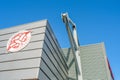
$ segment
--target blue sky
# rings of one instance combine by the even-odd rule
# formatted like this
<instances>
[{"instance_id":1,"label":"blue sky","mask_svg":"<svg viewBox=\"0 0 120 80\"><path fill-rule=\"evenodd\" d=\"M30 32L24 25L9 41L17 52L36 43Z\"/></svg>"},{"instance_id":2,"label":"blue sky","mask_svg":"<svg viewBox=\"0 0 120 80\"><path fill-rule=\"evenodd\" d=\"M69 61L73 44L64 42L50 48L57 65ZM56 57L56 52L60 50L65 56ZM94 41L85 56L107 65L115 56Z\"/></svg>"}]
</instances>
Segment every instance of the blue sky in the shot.
<instances>
[{"instance_id":1,"label":"blue sky","mask_svg":"<svg viewBox=\"0 0 120 80\"><path fill-rule=\"evenodd\" d=\"M0 29L1 29L18 25L31 22L40 20L44 19L48 19L55 34L62 48L71 46L69 44L67 35L65 27L61 19L61 13L68 12L72 20L76 23L77 27L78 34L79 38L79 41L81 45L91 44L95 43L104 42L105 44L107 55L111 65L115 79L116 80L120 80L120 1L118 0L42 0L1 0L0 3Z\"/></svg>"}]
</instances>

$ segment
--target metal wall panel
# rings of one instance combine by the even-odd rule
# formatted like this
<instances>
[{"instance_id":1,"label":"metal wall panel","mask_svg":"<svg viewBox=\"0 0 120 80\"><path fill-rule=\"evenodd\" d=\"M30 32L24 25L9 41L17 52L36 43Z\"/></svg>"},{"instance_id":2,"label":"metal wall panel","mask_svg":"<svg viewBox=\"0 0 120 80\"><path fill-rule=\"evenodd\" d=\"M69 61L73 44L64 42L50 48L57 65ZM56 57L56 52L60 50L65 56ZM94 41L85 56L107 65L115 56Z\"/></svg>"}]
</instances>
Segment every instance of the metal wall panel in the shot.
<instances>
[{"instance_id":1,"label":"metal wall panel","mask_svg":"<svg viewBox=\"0 0 120 80\"><path fill-rule=\"evenodd\" d=\"M44 36L45 36L44 32L42 33L40 33L32 34L32 38L31 38L30 42L32 42L40 40L44 40ZM7 43L8 39L12 36L9 35L9 36L6 40L0 41L0 49L1 47L4 48L5 47L6 48ZM11 35L13 35L12 33ZM6 36L2 36L4 37ZM39 30L39 29L38 28L38 30ZM5 38L3 38L3 39L4 39Z\"/></svg>"},{"instance_id":2,"label":"metal wall panel","mask_svg":"<svg viewBox=\"0 0 120 80\"><path fill-rule=\"evenodd\" d=\"M98 44L94 44L90 45L82 46L79 48L80 50L81 63L82 67L83 80L110 80L110 73L108 69L108 65L106 61L107 60L106 58L106 54L104 46L104 43L100 43ZM76 74L75 70L75 66L73 57L71 49L63 49L64 52L66 57L67 62L69 69L69 76L70 80L77 80L75 79L76 75L73 74Z\"/></svg>"},{"instance_id":3,"label":"metal wall panel","mask_svg":"<svg viewBox=\"0 0 120 80\"><path fill-rule=\"evenodd\" d=\"M31 28L27 29L23 29L19 30L16 29L17 31L12 32L8 34L1 34L0 37L0 41L6 41L14 34L19 31L23 30L27 30L32 32L32 35L40 34L45 33L45 31L46 27L44 26L40 27L37 27L33 29ZM6 29L5 30L6 32ZM1 31L0 30L0 32L1 32Z\"/></svg>"},{"instance_id":4,"label":"metal wall panel","mask_svg":"<svg viewBox=\"0 0 120 80\"><path fill-rule=\"evenodd\" d=\"M12 61L8 62L0 63L0 72L7 71L16 70L20 69L19 70L21 69L32 68L36 67L34 68L38 67L36 68L40 67L40 60L42 59L38 58L32 58L34 59L30 59L20 60Z\"/></svg>"},{"instance_id":5,"label":"metal wall panel","mask_svg":"<svg viewBox=\"0 0 120 80\"><path fill-rule=\"evenodd\" d=\"M50 79L43 70L39 70L39 77L40 79L38 80L50 80Z\"/></svg>"},{"instance_id":6,"label":"metal wall panel","mask_svg":"<svg viewBox=\"0 0 120 80\"><path fill-rule=\"evenodd\" d=\"M45 27L47 23L47 20L39 20L41 21L32 22L30 23L17 26L14 26L6 29L0 30L0 36L8 34L13 34L14 32L18 32L18 30L27 30L25 29L30 30L31 30L42 27Z\"/></svg>"},{"instance_id":7,"label":"metal wall panel","mask_svg":"<svg viewBox=\"0 0 120 80\"><path fill-rule=\"evenodd\" d=\"M6 71L0 72L0 80L17 80L26 79L30 79L37 78L37 76L38 78L39 68L32 68L28 69L30 68L26 69L16 70L10 71Z\"/></svg>"},{"instance_id":8,"label":"metal wall panel","mask_svg":"<svg viewBox=\"0 0 120 80\"><path fill-rule=\"evenodd\" d=\"M19 51L33 50L31 49L42 48L43 46L43 41L37 41L30 43L23 49ZM0 52L1 50L0 54L6 54L10 52L7 52L7 51L6 47L3 48L0 48ZM39 45L38 46L38 44L39 44ZM32 46L34 47L31 47Z\"/></svg>"},{"instance_id":9,"label":"metal wall panel","mask_svg":"<svg viewBox=\"0 0 120 80\"><path fill-rule=\"evenodd\" d=\"M83 76L84 80L90 79L95 80L100 79L105 80L109 80L106 66L109 66L106 64L105 57L105 53L104 53L102 45L103 45L102 42L101 44L97 44L88 46L85 46L80 48L81 54L81 58L82 68Z\"/></svg>"},{"instance_id":10,"label":"metal wall panel","mask_svg":"<svg viewBox=\"0 0 120 80\"><path fill-rule=\"evenodd\" d=\"M52 34L49 36L48 37L52 36L51 37L52 39L55 44L56 47L54 48L57 48L58 52L62 54L57 54L60 55L61 58L62 56L61 60L62 58L63 64L66 70L68 69L67 64L66 66L66 61L63 51L62 51L60 46L56 38L54 33L51 28L49 22L47 25L48 34ZM47 31L46 30L46 32L47 32Z\"/></svg>"},{"instance_id":11,"label":"metal wall panel","mask_svg":"<svg viewBox=\"0 0 120 80\"><path fill-rule=\"evenodd\" d=\"M18 60L27 59L39 57L41 57L42 51L42 49L36 49L34 50L27 51L14 53L3 54L5 55L0 55L0 63L12 61ZM31 51L32 51L32 52L31 53Z\"/></svg>"},{"instance_id":12,"label":"metal wall panel","mask_svg":"<svg viewBox=\"0 0 120 80\"><path fill-rule=\"evenodd\" d=\"M62 78L66 77L65 74L63 73L62 67L61 67L60 63L57 60L56 56L55 56L55 53L52 53L48 47L48 46L44 45L44 48L45 48L44 53L42 54L42 59L44 59L46 63L48 63L47 61L46 56L47 56L48 59L51 62L47 65L50 66L50 69L52 70L53 74L55 74L56 76L60 76L60 78L57 79L60 80L60 79L63 80L63 79L61 79ZM53 66L54 67L50 66L49 64L51 64L52 63ZM43 55L46 55L46 56ZM42 64L41 65L42 65ZM52 68L51 67L52 67ZM53 71L54 70L54 71ZM49 73L48 74L49 74ZM58 74L58 75L57 75ZM55 77L55 76L54 77Z\"/></svg>"},{"instance_id":13,"label":"metal wall panel","mask_svg":"<svg viewBox=\"0 0 120 80\"><path fill-rule=\"evenodd\" d=\"M42 59L47 66L47 67L49 67L50 70L50 69L55 78L56 76L57 80L59 80L59 79L62 80L62 77L59 75L58 69L55 66L56 64L53 64L52 60L50 58L46 53L43 53L42 57L44 57ZM49 74L48 72L47 74ZM44 58L44 59L43 59ZM42 64L42 63L41 64Z\"/></svg>"},{"instance_id":14,"label":"metal wall panel","mask_svg":"<svg viewBox=\"0 0 120 80\"><path fill-rule=\"evenodd\" d=\"M31 79L38 78L39 74L40 65L41 59L42 50L44 41L45 33L47 22L47 20L43 20L45 21L40 21L31 23L18 26L9 28L8 29L0 30L0 80L16 80L27 79ZM21 31L22 30L29 30L33 33L30 34L32 35L30 43L23 49L17 52L10 52L8 53L6 49L7 43L7 42L12 35L17 32Z\"/></svg>"},{"instance_id":15,"label":"metal wall panel","mask_svg":"<svg viewBox=\"0 0 120 80\"><path fill-rule=\"evenodd\" d=\"M43 48L42 58L42 62L40 66L40 67L44 72L44 76L45 74L47 78L48 77L52 80L67 80L67 73L68 75L67 69L67 65L65 61L65 57L64 57L62 52L61 51L60 47L55 37L55 36L50 27L50 25L47 25L46 31L45 32L45 36ZM44 68L47 69L45 68L50 69L48 70L44 70ZM45 66L46 64L46 67Z\"/></svg>"},{"instance_id":16,"label":"metal wall panel","mask_svg":"<svg viewBox=\"0 0 120 80\"><path fill-rule=\"evenodd\" d=\"M29 45L27 48L29 49L29 47L34 46L39 47L40 46L35 45L41 43L41 48L43 43L39 41L43 41L44 39L44 38L46 27L45 26L43 27L38 27L31 30L33 32L31 33L32 37ZM1 35L0 37L3 37L1 38L0 39L3 39L1 40L0 41L0 52L1 50L0 54L2 54L7 53L7 52L6 48L8 39L14 34L12 33L13 34L9 34ZM6 31L5 29L4 31ZM27 25L27 24L26 23L26 25ZM11 29L11 28L10 27L10 29ZM19 30L18 29L18 31L19 31ZM37 31L36 32L36 30L37 30ZM6 37L6 35L7 35L7 36ZM37 44L37 42L38 42L38 43ZM35 48L36 47L34 47L34 48ZM25 49L26 51L26 48ZM31 48L30 47L30 49L31 49Z\"/></svg>"},{"instance_id":17,"label":"metal wall panel","mask_svg":"<svg viewBox=\"0 0 120 80\"><path fill-rule=\"evenodd\" d=\"M47 39L49 38L45 37L46 46L47 44L49 48L50 49L52 54L55 58L59 65L59 67L61 67L64 73L67 75L67 70L65 65L64 67L63 59L60 58L61 56L57 54L62 54L56 51L59 51L55 48L53 47L56 47L55 44L50 41L49 42L50 38L49 40ZM50 44L50 42L51 42L51 43ZM65 62L65 64L66 64L66 63Z\"/></svg>"}]
</instances>

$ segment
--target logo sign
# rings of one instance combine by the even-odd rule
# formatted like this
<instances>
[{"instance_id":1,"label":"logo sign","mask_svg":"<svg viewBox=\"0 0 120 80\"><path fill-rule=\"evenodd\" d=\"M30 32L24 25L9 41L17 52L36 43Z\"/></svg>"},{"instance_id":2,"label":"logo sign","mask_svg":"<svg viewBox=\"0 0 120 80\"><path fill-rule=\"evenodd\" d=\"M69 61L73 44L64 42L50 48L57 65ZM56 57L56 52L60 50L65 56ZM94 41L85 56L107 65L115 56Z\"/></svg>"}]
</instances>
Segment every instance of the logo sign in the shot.
<instances>
[{"instance_id":1,"label":"logo sign","mask_svg":"<svg viewBox=\"0 0 120 80\"><path fill-rule=\"evenodd\" d=\"M30 42L31 36L31 31L22 30L24 31L19 31L19 32L14 34L9 40L7 44L7 51L10 52L14 52L18 51L22 49Z\"/></svg>"}]
</instances>

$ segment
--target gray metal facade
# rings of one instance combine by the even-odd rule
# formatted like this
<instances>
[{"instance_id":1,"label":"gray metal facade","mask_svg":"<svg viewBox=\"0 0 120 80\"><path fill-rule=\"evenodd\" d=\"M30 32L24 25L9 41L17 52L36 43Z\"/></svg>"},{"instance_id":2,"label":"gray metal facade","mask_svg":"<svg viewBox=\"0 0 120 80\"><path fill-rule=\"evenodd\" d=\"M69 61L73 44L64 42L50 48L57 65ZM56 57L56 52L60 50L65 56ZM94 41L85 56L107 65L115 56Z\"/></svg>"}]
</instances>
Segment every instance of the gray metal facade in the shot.
<instances>
[{"instance_id":1,"label":"gray metal facade","mask_svg":"<svg viewBox=\"0 0 120 80\"><path fill-rule=\"evenodd\" d=\"M107 61L106 52L105 53L104 43L98 43L100 44L95 44L83 46L79 47L80 51L81 63L82 68L82 72L83 80L111 80L111 77ZM63 49L63 51L64 51L67 62L68 68L69 80L76 80L75 64L73 54L71 50L72 49Z\"/></svg>"},{"instance_id":2,"label":"gray metal facade","mask_svg":"<svg viewBox=\"0 0 120 80\"><path fill-rule=\"evenodd\" d=\"M35 22L18 26L13 27L1 30L0 31L0 80L67 80L68 68L66 63L65 58L57 41L53 33L47 20L43 20L41 21ZM17 52L12 52L8 53L6 47L8 39L15 33L20 31L22 30L30 30L32 31L31 35L32 35L30 43L23 49Z\"/></svg>"}]
</instances>

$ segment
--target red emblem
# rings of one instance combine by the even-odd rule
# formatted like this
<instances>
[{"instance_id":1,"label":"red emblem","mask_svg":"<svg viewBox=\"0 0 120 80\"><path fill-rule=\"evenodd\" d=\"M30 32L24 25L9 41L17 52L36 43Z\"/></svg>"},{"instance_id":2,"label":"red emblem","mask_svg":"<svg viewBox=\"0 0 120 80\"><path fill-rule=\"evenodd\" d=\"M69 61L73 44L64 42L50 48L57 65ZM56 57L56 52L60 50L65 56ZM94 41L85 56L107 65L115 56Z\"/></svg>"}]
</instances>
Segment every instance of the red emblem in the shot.
<instances>
[{"instance_id":1,"label":"red emblem","mask_svg":"<svg viewBox=\"0 0 120 80\"><path fill-rule=\"evenodd\" d=\"M20 50L24 48L29 42L31 38L31 31L21 31L17 33L12 36L9 40L7 46L7 51L10 52L15 52Z\"/></svg>"}]
</instances>

